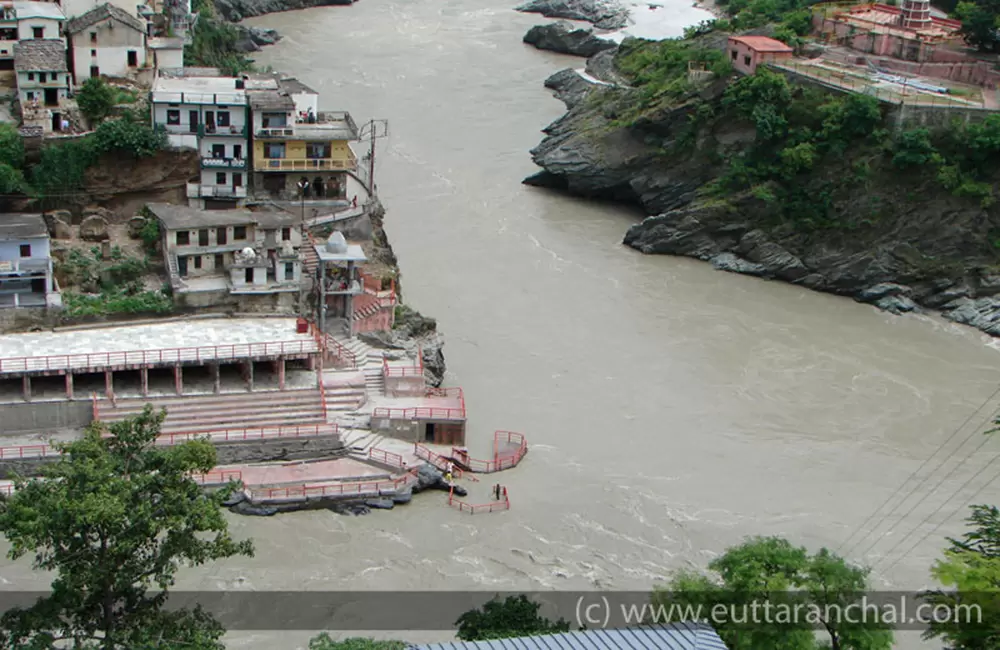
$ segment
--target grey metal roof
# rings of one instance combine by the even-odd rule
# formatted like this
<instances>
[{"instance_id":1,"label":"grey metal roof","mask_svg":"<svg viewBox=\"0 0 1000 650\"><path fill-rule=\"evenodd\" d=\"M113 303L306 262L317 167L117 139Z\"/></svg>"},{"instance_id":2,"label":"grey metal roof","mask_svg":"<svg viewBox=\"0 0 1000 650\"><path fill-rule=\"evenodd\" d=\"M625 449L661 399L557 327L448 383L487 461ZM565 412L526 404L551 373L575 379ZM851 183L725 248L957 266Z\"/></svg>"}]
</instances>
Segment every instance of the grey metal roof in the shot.
<instances>
[{"instance_id":1,"label":"grey metal roof","mask_svg":"<svg viewBox=\"0 0 1000 650\"><path fill-rule=\"evenodd\" d=\"M77 33L105 19L114 19L138 31L145 33L146 25L136 17L116 6L109 3L105 3L85 13L66 22L64 29L65 33L70 34Z\"/></svg>"},{"instance_id":2,"label":"grey metal roof","mask_svg":"<svg viewBox=\"0 0 1000 650\"><path fill-rule=\"evenodd\" d=\"M50 39L30 39L20 41L14 45L14 66L16 71L49 71L62 72L67 71L66 54L66 46L62 40Z\"/></svg>"},{"instance_id":3,"label":"grey metal roof","mask_svg":"<svg viewBox=\"0 0 1000 650\"><path fill-rule=\"evenodd\" d=\"M41 18L62 21L67 19L59 5L53 2L29 1L14 1L13 5L17 19Z\"/></svg>"},{"instance_id":4,"label":"grey metal roof","mask_svg":"<svg viewBox=\"0 0 1000 650\"><path fill-rule=\"evenodd\" d=\"M291 94L318 94L316 91L302 82L295 78L282 78L279 82L280 87L287 92Z\"/></svg>"},{"instance_id":5,"label":"grey metal roof","mask_svg":"<svg viewBox=\"0 0 1000 650\"><path fill-rule=\"evenodd\" d=\"M605 630L590 630L548 635L528 636L486 641L465 642L461 641L412 646L411 650L729 650L718 635L709 625L686 622L677 624Z\"/></svg>"},{"instance_id":6,"label":"grey metal roof","mask_svg":"<svg viewBox=\"0 0 1000 650\"><path fill-rule=\"evenodd\" d=\"M40 214L18 213L0 213L0 240L16 240L48 237L48 231L44 219Z\"/></svg>"}]
</instances>

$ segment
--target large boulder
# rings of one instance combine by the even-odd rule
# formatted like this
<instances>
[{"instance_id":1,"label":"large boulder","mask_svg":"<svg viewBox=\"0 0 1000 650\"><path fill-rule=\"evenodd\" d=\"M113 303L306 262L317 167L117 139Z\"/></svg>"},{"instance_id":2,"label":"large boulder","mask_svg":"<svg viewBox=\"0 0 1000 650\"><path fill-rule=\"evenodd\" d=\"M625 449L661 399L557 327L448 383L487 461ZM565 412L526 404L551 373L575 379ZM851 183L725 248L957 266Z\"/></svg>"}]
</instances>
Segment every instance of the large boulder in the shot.
<instances>
[{"instance_id":1,"label":"large boulder","mask_svg":"<svg viewBox=\"0 0 1000 650\"><path fill-rule=\"evenodd\" d=\"M115 213L109 209L94 205L90 205L83 208L81 214L84 219L89 216L99 216L105 219L109 224L115 221L116 217Z\"/></svg>"},{"instance_id":2,"label":"large boulder","mask_svg":"<svg viewBox=\"0 0 1000 650\"><path fill-rule=\"evenodd\" d=\"M628 21L628 10L615 0L532 0L515 8L518 11L528 13L538 13L547 17L589 22L601 29L616 30L625 27Z\"/></svg>"},{"instance_id":3,"label":"large boulder","mask_svg":"<svg viewBox=\"0 0 1000 650\"><path fill-rule=\"evenodd\" d=\"M534 46L539 49L578 56L587 57L593 56L599 52L616 48L616 43L597 37L592 28L577 27L571 23L564 21L553 23L533 26L523 37L523 42Z\"/></svg>"},{"instance_id":4,"label":"large boulder","mask_svg":"<svg viewBox=\"0 0 1000 650\"><path fill-rule=\"evenodd\" d=\"M54 210L43 215L50 237L54 239L72 239L72 234L71 226L72 220L72 213L67 210Z\"/></svg>"},{"instance_id":5,"label":"large boulder","mask_svg":"<svg viewBox=\"0 0 1000 650\"><path fill-rule=\"evenodd\" d=\"M107 240L110 238L108 230L109 225L108 221L104 217L97 215L91 215L84 218L80 226L80 238L86 241L98 242Z\"/></svg>"}]
</instances>

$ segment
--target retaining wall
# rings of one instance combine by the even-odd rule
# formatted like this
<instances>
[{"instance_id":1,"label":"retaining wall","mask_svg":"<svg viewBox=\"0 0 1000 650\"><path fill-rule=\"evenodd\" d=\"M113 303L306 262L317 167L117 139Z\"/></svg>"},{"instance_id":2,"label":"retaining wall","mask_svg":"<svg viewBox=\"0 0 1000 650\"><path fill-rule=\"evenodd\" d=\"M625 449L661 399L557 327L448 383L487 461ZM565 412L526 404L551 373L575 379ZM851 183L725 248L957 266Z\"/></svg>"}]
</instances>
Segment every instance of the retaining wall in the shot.
<instances>
[{"instance_id":1,"label":"retaining wall","mask_svg":"<svg viewBox=\"0 0 1000 650\"><path fill-rule=\"evenodd\" d=\"M258 462L296 460L319 458L328 458L347 453L339 435L328 436L275 438L262 440L216 444L218 465L227 465ZM43 464L54 461L52 457L44 458L7 459L0 460L0 479L10 479L13 471L23 476L35 476Z\"/></svg>"},{"instance_id":2,"label":"retaining wall","mask_svg":"<svg viewBox=\"0 0 1000 650\"><path fill-rule=\"evenodd\" d=\"M4 435L35 433L46 433L61 429L82 429L91 423L93 416L93 409L91 400L64 401L20 403L7 403L0 405L2 416L0 420L0 446Z\"/></svg>"}]
</instances>

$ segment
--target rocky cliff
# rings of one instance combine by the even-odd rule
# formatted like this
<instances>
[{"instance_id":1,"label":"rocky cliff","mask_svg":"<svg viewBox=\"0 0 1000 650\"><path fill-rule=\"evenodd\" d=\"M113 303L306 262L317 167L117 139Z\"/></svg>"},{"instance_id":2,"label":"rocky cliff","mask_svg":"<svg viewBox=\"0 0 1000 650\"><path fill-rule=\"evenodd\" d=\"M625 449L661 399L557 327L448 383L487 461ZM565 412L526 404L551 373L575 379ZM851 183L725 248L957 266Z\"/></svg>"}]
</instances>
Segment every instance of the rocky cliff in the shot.
<instances>
[{"instance_id":1,"label":"rocky cliff","mask_svg":"<svg viewBox=\"0 0 1000 650\"><path fill-rule=\"evenodd\" d=\"M219 15L231 22L237 22L246 18L273 13L303 9L322 6L347 5L353 4L353 0L215 0L214 5Z\"/></svg>"},{"instance_id":2,"label":"rocky cliff","mask_svg":"<svg viewBox=\"0 0 1000 650\"><path fill-rule=\"evenodd\" d=\"M989 197L972 198L942 189L939 172L928 172L926 167L902 173L886 162L885 145L860 144L819 160L811 170L790 178L798 193L823 204L823 219L796 218L795 208L774 199L769 181L741 190L718 191L720 177L733 174L733 160L748 160L759 136L751 119L744 119L723 106L723 94L732 81L728 76L704 83L678 101L662 103L638 116L630 109L636 93L622 87L626 79L613 52L602 52L588 61L588 72L605 83L593 84L571 70L560 71L545 82L567 106L566 114L544 129L545 139L530 153L542 170L524 183L567 191L577 195L637 204L650 216L628 229L623 243L645 253L683 255L708 261L719 269L786 281L851 297L897 313L922 309L939 310L945 317L1000 337L1000 215ZM985 185L990 188L1000 177L993 169Z\"/></svg>"}]
</instances>

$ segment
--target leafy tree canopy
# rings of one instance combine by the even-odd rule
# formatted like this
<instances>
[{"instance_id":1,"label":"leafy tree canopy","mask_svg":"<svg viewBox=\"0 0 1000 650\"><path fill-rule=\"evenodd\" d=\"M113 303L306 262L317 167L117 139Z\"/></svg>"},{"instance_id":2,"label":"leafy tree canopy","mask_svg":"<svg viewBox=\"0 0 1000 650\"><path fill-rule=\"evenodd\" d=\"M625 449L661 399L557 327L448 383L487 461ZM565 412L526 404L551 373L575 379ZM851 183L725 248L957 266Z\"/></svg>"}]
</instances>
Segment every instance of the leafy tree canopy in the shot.
<instances>
[{"instance_id":1,"label":"leafy tree canopy","mask_svg":"<svg viewBox=\"0 0 1000 650\"><path fill-rule=\"evenodd\" d=\"M384 641L358 637L350 638L339 641L335 641L325 632L310 640L309 650L404 650L407 644L400 641L388 640Z\"/></svg>"},{"instance_id":2,"label":"leafy tree canopy","mask_svg":"<svg viewBox=\"0 0 1000 650\"><path fill-rule=\"evenodd\" d=\"M951 620L933 620L924 638L942 638L952 650L994 650L1000 646L1000 512L995 506L975 505L968 520L971 529L962 539L949 539L950 547L946 550L944 559L937 561L931 572L950 592L937 591L927 594L927 601L955 614Z\"/></svg>"},{"instance_id":3,"label":"leafy tree canopy","mask_svg":"<svg viewBox=\"0 0 1000 650\"><path fill-rule=\"evenodd\" d=\"M0 163L5 164L15 169L19 169L23 166L24 160L24 153L23 140L16 127L9 123L0 123Z\"/></svg>"},{"instance_id":4,"label":"leafy tree canopy","mask_svg":"<svg viewBox=\"0 0 1000 650\"><path fill-rule=\"evenodd\" d=\"M109 115L116 102L118 94L115 88L111 86L102 78L97 77L87 79L80 88L76 97L78 105L85 116L93 123L99 122Z\"/></svg>"},{"instance_id":5,"label":"leafy tree canopy","mask_svg":"<svg viewBox=\"0 0 1000 650\"><path fill-rule=\"evenodd\" d=\"M47 650L72 644L78 650L143 650L147 649L225 650L220 640L224 632L218 622L199 609L164 611L164 602L180 565L194 566L235 555L253 555L251 542L232 540L220 506L229 489L207 495L189 474L209 471L216 463L215 449L206 441L195 441L169 447L153 446L165 414L148 406L140 415L108 426L94 422L79 441L57 445L62 453L58 461L43 468L42 479L16 480L17 491L0 502L0 530L11 543L10 559L33 553L35 569L55 572L51 594L27 609L11 609L0 619L0 647L22 650Z\"/></svg>"},{"instance_id":6,"label":"leafy tree canopy","mask_svg":"<svg viewBox=\"0 0 1000 650\"><path fill-rule=\"evenodd\" d=\"M983 51L994 52L1000 51L1000 0L974 0L958 2L954 9L954 16L963 22L961 32L969 44Z\"/></svg>"},{"instance_id":7,"label":"leafy tree canopy","mask_svg":"<svg viewBox=\"0 0 1000 650\"><path fill-rule=\"evenodd\" d=\"M458 638L466 641L485 640L565 632L569 631L569 623L563 619L553 622L539 614L540 604L530 600L524 594L516 596L510 596L501 601L495 598L487 603L480 609L474 609L465 613L456 621Z\"/></svg>"},{"instance_id":8,"label":"leafy tree canopy","mask_svg":"<svg viewBox=\"0 0 1000 650\"><path fill-rule=\"evenodd\" d=\"M875 620L866 624L851 624L826 614L860 601L867 587L867 570L847 564L845 560L825 549L813 554L780 538L752 538L740 546L731 548L708 566L715 576L683 571L664 589L655 589L652 599L654 606L661 606L676 617L683 611L688 619L708 619L711 612L720 610L732 615L731 620L719 620L714 614L710 621L731 650L816 650L827 647L837 650L890 650L893 640L892 632ZM752 610L754 604L772 604L773 610L816 612L813 621L804 615L798 620L782 620L775 614L768 620L762 615L756 620L743 614ZM814 631L817 625L826 632L827 644L820 643Z\"/></svg>"}]
</instances>

